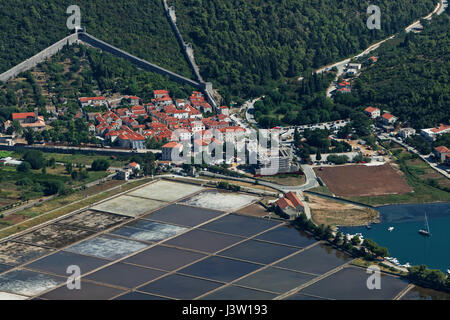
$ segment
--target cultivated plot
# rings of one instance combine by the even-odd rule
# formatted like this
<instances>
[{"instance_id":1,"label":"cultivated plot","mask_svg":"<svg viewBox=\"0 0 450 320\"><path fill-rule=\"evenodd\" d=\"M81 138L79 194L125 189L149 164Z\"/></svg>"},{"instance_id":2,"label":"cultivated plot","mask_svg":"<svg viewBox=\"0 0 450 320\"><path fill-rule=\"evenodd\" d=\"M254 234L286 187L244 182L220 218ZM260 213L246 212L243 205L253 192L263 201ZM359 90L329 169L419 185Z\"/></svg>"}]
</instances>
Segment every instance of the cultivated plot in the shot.
<instances>
[{"instance_id":1,"label":"cultivated plot","mask_svg":"<svg viewBox=\"0 0 450 320\"><path fill-rule=\"evenodd\" d=\"M94 234L93 232L76 228L75 227L67 226L56 224L51 224L35 230L31 232L15 238L15 240L36 245L54 248L58 249L66 246L90 236Z\"/></svg>"},{"instance_id":2,"label":"cultivated plot","mask_svg":"<svg viewBox=\"0 0 450 320\"><path fill-rule=\"evenodd\" d=\"M290 296L283 300L330 300L332 299L327 299L303 294L297 293L295 294Z\"/></svg>"},{"instance_id":3,"label":"cultivated plot","mask_svg":"<svg viewBox=\"0 0 450 320\"><path fill-rule=\"evenodd\" d=\"M215 256L207 258L180 270L177 272L182 274L200 277L223 282L229 282L237 279L262 267L262 265Z\"/></svg>"},{"instance_id":4,"label":"cultivated plot","mask_svg":"<svg viewBox=\"0 0 450 320\"><path fill-rule=\"evenodd\" d=\"M87 211L80 212L58 221L58 224L68 225L80 228L89 229L95 231L102 231L109 228L121 223L129 218L125 216L118 215L104 212L100 212L96 211L86 210Z\"/></svg>"},{"instance_id":5,"label":"cultivated plot","mask_svg":"<svg viewBox=\"0 0 450 320\"><path fill-rule=\"evenodd\" d=\"M256 237L256 239L271 242L302 248L307 247L317 242L313 237L302 231L298 230L291 226L285 225L272 230L266 232Z\"/></svg>"},{"instance_id":6,"label":"cultivated plot","mask_svg":"<svg viewBox=\"0 0 450 320\"><path fill-rule=\"evenodd\" d=\"M181 205L170 205L168 206L144 216L141 218L157 221L185 226L193 227L217 217L224 214L223 212L219 211L204 209Z\"/></svg>"},{"instance_id":7,"label":"cultivated plot","mask_svg":"<svg viewBox=\"0 0 450 320\"><path fill-rule=\"evenodd\" d=\"M187 230L187 228L182 227L173 225L154 222L146 220L138 220L130 223L125 226L121 227L110 232L112 234L130 238L132 239L144 241L160 241L174 236Z\"/></svg>"},{"instance_id":8,"label":"cultivated plot","mask_svg":"<svg viewBox=\"0 0 450 320\"><path fill-rule=\"evenodd\" d=\"M0 264L0 273L6 272L7 271L13 268L13 266L2 264Z\"/></svg>"},{"instance_id":9,"label":"cultivated plot","mask_svg":"<svg viewBox=\"0 0 450 320\"><path fill-rule=\"evenodd\" d=\"M247 237L252 236L267 230L276 226L282 224L282 222L259 218L238 215L234 214L231 214L209 223L201 226L202 229L226 233Z\"/></svg>"},{"instance_id":10,"label":"cultivated plot","mask_svg":"<svg viewBox=\"0 0 450 320\"><path fill-rule=\"evenodd\" d=\"M109 259L113 260L121 258L148 247L148 245L141 242L119 238L115 238L107 236L99 236L84 241L72 246L65 249L65 251L102 258Z\"/></svg>"},{"instance_id":11,"label":"cultivated plot","mask_svg":"<svg viewBox=\"0 0 450 320\"><path fill-rule=\"evenodd\" d=\"M245 194L238 193L234 193L220 192L216 190L208 190L185 200L182 203L193 206L210 209L225 211L234 211L246 206L259 199L258 197L253 196Z\"/></svg>"},{"instance_id":12,"label":"cultivated plot","mask_svg":"<svg viewBox=\"0 0 450 320\"><path fill-rule=\"evenodd\" d=\"M178 247L196 250L205 252L209 253L213 253L228 247L239 242L244 240L243 238L235 236L217 233L198 229L195 229L184 234L165 242L166 245L170 245Z\"/></svg>"},{"instance_id":13,"label":"cultivated plot","mask_svg":"<svg viewBox=\"0 0 450 320\"><path fill-rule=\"evenodd\" d=\"M243 260L246 260L263 264L269 264L294 253L299 250L296 248L285 246L264 242L253 240L248 240L230 248L223 251L219 253L219 255Z\"/></svg>"},{"instance_id":14,"label":"cultivated plot","mask_svg":"<svg viewBox=\"0 0 450 320\"><path fill-rule=\"evenodd\" d=\"M450 300L450 293L439 291L432 289L415 286L405 294L401 299L402 300Z\"/></svg>"},{"instance_id":15,"label":"cultivated plot","mask_svg":"<svg viewBox=\"0 0 450 320\"><path fill-rule=\"evenodd\" d=\"M46 293L40 296L40 297L44 299L55 300L106 300L114 297L126 291L122 289L105 286L84 281L82 281L81 284L80 289L75 290L71 290L65 285L57 288Z\"/></svg>"},{"instance_id":16,"label":"cultivated plot","mask_svg":"<svg viewBox=\"0 0 450 320\"><path fill-rule=\"evenodd\" d=\"M27 265L26 268L50 273L67 277L67 268L70 266L75 265L80 267L81 274L84 274L107 264L111 262L110 261L102 259L80 255L68 252L60 251L46 257L42 258Z\"/></svg>"},{"instance_id":17,"label":"cultivated plot","mask_svg":"<svg viewBox=\"0 0 450 320\"><path fill-rule=\"evenodd\" d=\"M281 262L276 264L276 266L298 271L315 274L323 274L350 261L351 257L344 253L324 244L320 244L299 253Z\"/></svg>"},{"instance_id":18,"label":"cultivated plot","mask_svg":"<svg viewBox=\"0 0 450 320\"><path fill-rule=\"evenodd\" d=\"M170 271L172 271L186 265L205 257L205 255L200 253L186 251L168 247L162 246L155 246L126 259L124 262L137 265L155 268Z\"/></svg>"},{"instance_id":19,"label":"cultivated plot","mask_svg":"<svg viewBox=\"0 0 450 320\"><path fill-rule=\"evenodd\" d=\"M107 212L130 217L137 217L160 207L166 203L158 201L123 195L92 207L95 210Z\"/></svg>"},{"instance_id":20,"label":"cultivated plot","mask_svg":"<svg viewBox=\"0 0 450 320\"><path fill-rule=\"evenodd\" d=\"M29 297L21 295L5 292L0 292L0 301L11 300L25 300L29 299Z\"/></svg>"},{"instance_id":21,"label":"cultivated plot","mask_svg":"<svg viewBox=\"0 0 450 320\"><path fill-rule=\"evenodd\" d=\"M122 263L117 263L100 270L93 273L85 277L85 279L91 280L102 283L128 288L133 288L148 282L164 275L166 273L161 271L152 269L135 266Z\"/></svg>"},{"instance_id":22,"label":"cultivated plot","mask_svg":"<svg viewBox=\"0 0 450 320\"><path fill-rule=\"evenodd\" d=\"M276 297L277 295L261 291L230 285L229 286L219 289L216 291L201 298L201 300L270 300Z\"/></svg>"},{"instance_id":23,"label":"cultivated plot","mask_svg":"<svg viewBox=\"0 0 450 320\"><path fill-rule=\"evenodd\" d=\"M204 189L204 188L195 185L179 183L162 180L144 187L129 193L129 195L151 199L163 201L172 202L183 198L189 195L200 191Z\"/></svg>"},{"instance_id":24,"label":"cultivated plot","mask_svg":"<svg viewBox=\"0 0 450 320\"><path fill-rule=\"evenodd\" d=\"M0 243L0 263L10 265L19 265L38 258L51 252L53 250L32 245L20 243L12 241L8 241Z\"/></svg>"},{"instance_id":25,"label":"cultivated plot","mask_svg":"<svg viewBox=\"0 0 450 320\"><path fill-rule=\"evenodd\" d=\"M309 274L302 273L270 267L263 270L257 272L237 282L238 285L249 287L256 289L260 289L273 292L279 294L286 292L306 283L317 277Z\"/></svg>"},{"instance_id":26,"label":"cultivated plot","mask_svg":"<svg viewBox=\"0 0 450 320\"><path fill-rule=\"evenodd\" d=\"M367 282L369 275L365 268L347 267L329 276L322 280L311 285L300 291L301 293L333 299L346 300L391 300L404 289L408 286L408 282L396 277L384 274L381 274L381 284L380 289L368 289Z\"/></svg>"},{"instance_id":27,"label":"cultivated plot","mask_svg":"<svg viewBox=\"0 0 450 320\"><path fill-rule=\"evenodd\" d=\"M37 295L45 291L55 287L64 282L66 278L52 276L40 273L27 270L18 269L7 273L0 276L0 291L21 295L28 296L32 296Z\"/></svg>"},{"instance_id":28,"label":"cultivated plot","mask_svg":"<svg viewBox=\"0 0 450 320\"><path fill-rule=\"evenodd\" d=\"M173 274L157 280L139 288L138 290L144 292L152 294L161 295L170 298L189 300L193 299L205 293L224 285L221 283L200 279L174 274Z\"/></svg>"},{"instance_id":29,"label":"cultivated plot","mask_svg":"<svg viewBox=\"0 0 450 320\"><path fill-rule=\"evenodd\" d=\"M137 292L131 292L124 294L113 299L114 300L169 300L169 299L145 293Z\"/></svg>"}]
</instances>

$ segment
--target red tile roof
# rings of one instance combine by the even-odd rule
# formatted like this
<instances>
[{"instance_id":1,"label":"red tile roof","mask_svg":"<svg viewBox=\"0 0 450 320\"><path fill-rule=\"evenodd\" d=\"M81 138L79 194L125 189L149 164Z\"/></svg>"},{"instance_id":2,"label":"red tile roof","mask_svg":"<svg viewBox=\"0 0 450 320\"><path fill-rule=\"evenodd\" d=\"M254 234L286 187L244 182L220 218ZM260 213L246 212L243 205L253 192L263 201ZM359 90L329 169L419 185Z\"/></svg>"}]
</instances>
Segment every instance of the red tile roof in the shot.
<instances>
[{"instance_id":1,"label":"red tile roof","mask_svg":"<svg viewBox=\"0 0 450 320\"><path fill-rule=\"evenodd\" d=\"M24 113L13 113L12 115L12 119L14 120L25 119L29 117L33 117L33 118L35 117L35 113L33 112L28 112Z\"/></svg>"},{"instance_id":2,"label":"red tile roof","mask_svg":"<svg viewBox=\"0 0 450 320\"><path fill-rule=\"evenodd\" d=\"M173 141L174 142L170 142L162 146L164 147L161 148L177 148L183 146L177 142Z\"/></svg>"},{"instance_id":3,"label":"red tile roof","mask_svg":"<svg viewBox=\"0 0 450 320\"><path fill-rule=\"evenodd\" d=\"M450 149L446 148L448 147L442 146L437 146L439 147L435 147L435 149L437 152L442 154L443 153L449 153L450 151Z\"/></svg>"},{"instance_id":4,"label":"red tile roof","mask_svg":"<svg viewBox=\"0 0 450 320\"><path fill-rule=\"evenodd\" d=\"M283 197L276 201L276 205L277 205L283 210L287 207L292 207L294 208L293 204L290 201L290 200Z\"/></svg>"},{"instance_id":5,"label":"red tile roof","mask_svg":"<svg viewBox=\"0 0 450 320\"><path fill-rule=\"evenodd\" d=\"M448 129L450 129L450 125L440 124L440 126L436 128L431 129L431 131L435 133L440 133L438 132L444 131Z\"/></svg>"},{"instance_id":6,"label":"red tile roof","mask_svg":"<svg viewBox=\"0 0 450 320\"><path fill-rule=\"evenodd\" d=\"M79 98L79 101L82 102L96 101L100 101L105 100L105 97L103 96L99 96L101 97L83 97Z\"/></svg>"},{"instance_id":7,"label":"red tile roof","mask_svg":"<svg viewBox=\"0 0 450 320\"><path fill-rule=\"evenodd\" d=\"M380 111L378 110L380 109L376 108L370 106L366 108L365 111L371 113L375 111Z\"/></svg>"},{"instance_id":8,"label":"red tile roof","mask_svg":"<svg viewBox=\"0 0 450 320\"><path fill-rule=\"evenodd\" d=\"M289 199L292 204L296 207L299 206L299 205L303 207L303 205L301 201L296 194L292 192L289 192L285 194L285 197Z\"/></svg>"}]
</instances>

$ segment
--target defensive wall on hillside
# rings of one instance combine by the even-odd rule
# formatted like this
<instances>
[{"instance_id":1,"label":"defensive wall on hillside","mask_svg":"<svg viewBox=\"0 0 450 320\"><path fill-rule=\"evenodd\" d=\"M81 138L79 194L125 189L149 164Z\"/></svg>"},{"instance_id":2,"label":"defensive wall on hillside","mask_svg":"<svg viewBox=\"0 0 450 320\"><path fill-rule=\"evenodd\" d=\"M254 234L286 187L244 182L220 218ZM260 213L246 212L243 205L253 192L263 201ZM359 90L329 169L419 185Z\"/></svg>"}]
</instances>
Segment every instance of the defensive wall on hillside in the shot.
<instances>
[{"instance_id":1,"label":"defensive wall on hillside","mask_svg":"<svg viewBox=\"0 0 450 320\"><path fill-rule=\"evenodd\" d=\"M78 33L80 41L119 57L123 58L131 62L140 68L149 71L168 76L172 80L179 83L184 84L186 83L198 89L203 89L203 85L200 83L187 78L170 71L151 63L137 57L131 54L113 46L85 32L80 32Z\"/></svg>"},{"instance_id":2,"label":"defensive wall on hillside","mask_svg":"<svg viewBox=\"0 0 450 320\"><path fill-rule=\"evenodd\" d=\"M216 109L219 107L213 97L214 95L213 90L212 83L204 81L200 73L200 69L196 63L194 55L194 50L191 43L186 43L183 38L181 33L178 28L176 24L176 17L175 8L172 6L168 6L167 0L162 0L163 4L164 10L174 33L182 49L184 55L189 65L193 71L197 81L201 84L207 99L210 104Z\"/></svg>"},{"instance_id":3,"label":"defensive wall on hillside","mask_svg":"<svg viewBox=\"0 0 450 320\"><path fill-rule=\"evenodd\" d=\"M71 45L78 41L78 34L72 34L59 41L45 49L40 52L32 57L26 60L5 72L0 75L0 81L6 82L7 81L18 76L21 73L29 70L33 68L40 63L44 61L58 52L66 45Z\"/></svg>"},{"instance_id":4,"label":"defensive wall on hillside","mask_svg":"<svg viewBox=\"0 0 450 320\"><path fill-rule=\"evenodd\" d=\"M133 55L109 44L85 32L81 31L70 35L52 45L30 58L1 74L0 75L0 81L5 82L16 77L21 73L30 70L54 55L60 51L64 46L73 44L81 41L91 46L102 50L129 61L141 69L167 76L173 81L182 84L188 84L199 90L203 91L209 103L215 108L217 108L217 104L212 97L212 84L208 82L198 82L175 73L144 60Z\"/></svg>"}]
</instances>

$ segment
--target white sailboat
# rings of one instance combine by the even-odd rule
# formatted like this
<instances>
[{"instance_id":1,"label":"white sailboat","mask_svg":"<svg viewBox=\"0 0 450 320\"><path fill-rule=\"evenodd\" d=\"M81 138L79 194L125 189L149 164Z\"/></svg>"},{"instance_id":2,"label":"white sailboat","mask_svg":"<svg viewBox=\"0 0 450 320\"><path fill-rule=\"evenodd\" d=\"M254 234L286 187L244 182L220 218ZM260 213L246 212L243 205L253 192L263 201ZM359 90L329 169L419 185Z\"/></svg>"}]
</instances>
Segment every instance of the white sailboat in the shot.
<instances>
[{"instance_id":1,"label":"white sailboat","mask_svg":"<svg viewBox=\"0 0 450 320\"><path fill-rule=\"evenodd\" d=\"M425 229L421 229L417 232L420 232L418 233L424 236L431 236L431 233L430 232L427 216L425 211Z\"/></svg>"},{"instance_id":2,"label":"white sailboat","mask_svg":"<svg viewBox=\"0 0 450 320\"><path fill-rule=\"evenodd\" d=\"M389 227L388 230L390 232L392 232L394 229L394 227Z\"/></svg>"}]
</instances>

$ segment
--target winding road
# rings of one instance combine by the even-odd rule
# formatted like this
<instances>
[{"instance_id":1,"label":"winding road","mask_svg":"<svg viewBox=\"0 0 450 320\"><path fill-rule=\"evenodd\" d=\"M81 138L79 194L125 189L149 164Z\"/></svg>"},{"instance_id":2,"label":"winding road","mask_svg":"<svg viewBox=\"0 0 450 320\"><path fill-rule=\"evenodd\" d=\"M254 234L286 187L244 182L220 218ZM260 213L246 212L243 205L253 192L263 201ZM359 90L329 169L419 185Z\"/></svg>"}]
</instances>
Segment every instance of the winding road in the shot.
<instances>
[{"instance_id":1,"label":"winding road","mask_svg":"<svg viewBox=\"0 0 450 320\"><path fill-rule=\"evenodd\" d=\"M395 38L395 34L387 38L371 45L366 49L357 55L351 58L348 58L338 62L322 67L316 70L315 73L319 74L329 70L336 66L338 70L335 80L332 82L335 82L344 71L346 64L350 63L351 59L357 59L368 54L373 51L377 49L385 42L394 38ZM447 0L440 0L440 1L432 12L426 16L421 19L417 20L410 25L403 29L408 33L414 29L421 27L420 21L423 19L431 20L432 16L435 14L440 15L445 11L448 6ZM331 98L331 92L337 88L332 84L327 90L327 96ZM302 77L298 78L301 79Z\"/></svg>"}]
</instances>

